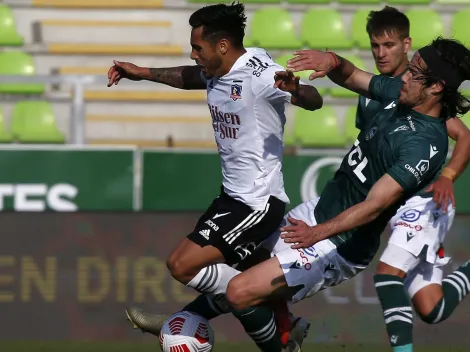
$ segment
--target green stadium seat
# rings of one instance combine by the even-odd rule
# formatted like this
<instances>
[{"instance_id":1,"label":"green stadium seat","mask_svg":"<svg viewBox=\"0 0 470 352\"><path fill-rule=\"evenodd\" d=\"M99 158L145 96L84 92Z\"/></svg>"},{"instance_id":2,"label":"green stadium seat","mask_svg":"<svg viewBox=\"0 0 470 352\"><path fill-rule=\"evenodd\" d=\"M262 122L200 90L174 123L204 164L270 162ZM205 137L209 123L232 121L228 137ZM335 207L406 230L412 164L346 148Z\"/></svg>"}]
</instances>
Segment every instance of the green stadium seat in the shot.
<instances>
[{"instance_id":1,"label":"green stadium seat","mask_svg":"<svg viewBox=\"0 0 470 352\"><path fill-rule=\"evenodd\" d=\"M464 45L469 46L470 44L470 10L462 10L457 12L456 12L453 18L451 28L451 36L456 39L462 42Z\"/></svg>"},{"instance_id":2,"label":"green stadium seat","mask_svg":"<svg viewBox=\"0 0 470 352\"><path fill-rule=\"evenodd\" d=\"M301 41L310 48L323 49L348 49L352 48L352 42L347 37L342 18L340 13L333 9L323 8L318 9L310 9L303 17L301 31Z\"/></svg>"},{"instance_id":3,"label":"green stadium seat","mask_svg":"<svg viewBox=\"0 0 470 352\"><path fill-rule=\"evenodd\" d=\"M58 130L54 113L50 104L43 101L22 101L15 104L12 114L11 129L15 139L21 143L49 143L51 144L64 143L65 141L64 135Z\"/></svg>"},{"instance_id":4,"label":"green stadium seat","mask_svg":"<svg viewBox=\"0 0 470 352\"><path fill-rule=\"evenodd\" d=\"M295 4L327 4L331 2L331 0L287 0L288 3Z\"/></svg>"},{"instance_id":5,"label":"green stadium seat","mask_svg":"<svg viewBox=\"0 0 470 352\"><path fill-rule=\"evenodd\" d=\"M22 36L18 34L15 21L10 8L6 5L0 4L0 45L5 46L21 46L24 44L24 40Z\"/></svg>"},{"instance_id":6,"label":"green stadium seat","mask_svg":"<svg viewBox=\"0 0 470 352\"><path fill-rule=\"evenodd\" d=\"M344 147L345 143L344 137L340 132L338 124L338 119L334 110L331 106L324 106L323 108L315 111L309 111L297 108L294 123L294 139L299 142L303 147Z\"/></svg>"},{"instance_id":7,"label":"green stadium seat","mask_svg":"<svg viewBox=\"0 0 470 352\"><path fill-rule=\"evenodd\" d=\"M4 113L2 107L0 107L0 143L11 143L13 140L12 134L5 128Z\"/></svg>"},{"instance_id":8,"label":"green stadium seat","mask_svg":"<svg viewBox=\"0 0 470 352\"><path fill-rule=\"evenodd\" d=\"M0 53L0 75L35 75L35 68L33 60L31 56L25 53L17 51L5 52ZM0 83L0 93L13 94L42 94L45 88L43 84L33 83Z\"/></svg>"},{"instance_id":9,"label":"green stadium seat","mask_svg":"<svg viewBox=\"0 0 470 352\"><path fill-rule=\"evenodd\" d=\"M428 4L432 1L428 0L387 0L388 3L392 5L402 4L403 5L421 5ZM412 24L411 27L413 27Z\"/></svg>"},{"instance_id":10,"label":"green stadium seat","mask_svg":"<svg viewBox=\"0 0 470 352\"><path fill-rule=\"evenodd\" d=\"M435 1L439 4L450 5L458 4L456 5L462 4L462 5L466 4L470 4L470 0L437 0Z\"/></svg>"},{"instance_id":11,"label":"green stadium seat","mask_svg":"<svg viewBox=\"0 0 470 352\"><path fill-rule=\"evenodd\" d=\"M257 4L264 3L278 4L282 1L280 0L244 0L240 2L242 2L246 4L251 3Z\"/></svg>"},{"instance_id":12,"label":"green stadium seat","mask_svg":"<svg viewBox=\"0 0 470 352\"><path fill-rule=\"evenodd\" d=\"M286 67L287 61L293 57L294 56L290 54L286 54L280 56L275 59L275 62L284 67ZM302 81L306 83L310 82L309 79L310 74L314 71L301 71L303 72L299 72L295 73L295 75L300 77ZM327 88L317 88L317 89L322 96L327 94ZM315 85L315 80L313 83L314 87Z\"/></svg>"},{"instance_id":13,"label":"green stadium seat","mask_svg":"<svg viewBox=\"0 0 470 352\"><path fill-rule=\"evenodd\" d=\"M361 49L370 49L370 39L368 34L366 30L367 18L370 12L376 9L362 9L355 12L352 18L352 38L353 44Z\"/></svg>"},{"instance_id":14,"label":"green stadium seat","mask_svg":"<svg viewBox=\"0 0 470 352\"><path fill-rule=\"evenodd\" d=\"M356 118L357 106L351 106L351 107L347 109L344 127L344 131L346 142L348 145L352 145L355 141L360 132L360 131L356 126Z\"/></svg>"},{"instance_id":15,"label":"green stadium seat","mask_svg":"<svg viewBox=\"0 0 470 352\"><path fill-rule=\"evenodd\" d=\"M412 9L405 12L410 21L410 35L412 39L412 45L414 50L416 50L431 43L433 39L444 33L444 26L441 16L435 11L431 9Z\"/></svg>"},{"instance_id":16,"label":"green stadium seat","mask_svg":"<svg viewBox=\"0 0 470 352\"><path fill-rule=\"evenodd\" d=\"M463 116L461 118L462 122L469 128L470 128L470 112L467 113Z\"/></svg>"},{"instance_id":17,"label":"green stadium seat","mask_svg":"<svg viewBox=\"0 0 470 352\"><path fill-rule=\"evenodd\" d=\"M346 4L379 4L383 1L379 0L339 0L339 3Z\"/></svg>"},{"instance_id":18,"label":"green stadium seat","mask_svg":"<svg viewBox=\"0 0 470 352\"><path fill-rule=\"evenodd\" d=\"M292 19L290 13L283 9L276 7L268 7L257 10L253 15L250 28L251 36L246 41L252 45L259 46L269 49L297 49L301 48L301 41L297 39Z\"/></svg>"},{"instance_id":19,"label":"green stadium seat","mask_svg":"<svg viewBox=\"0 0 470 352\"><path fill-rule=\"evenodd\" d=\"M337 87L331 88L330 89L330 93L333 97L344 98L353 98L359 96L355 93L342 87L338 86ZM344 55L344 59L345 58L351 62L357 67L362 70L365 70L365 65L361 58L354 56L348 55Z\"/></svg>"}]
</instances>

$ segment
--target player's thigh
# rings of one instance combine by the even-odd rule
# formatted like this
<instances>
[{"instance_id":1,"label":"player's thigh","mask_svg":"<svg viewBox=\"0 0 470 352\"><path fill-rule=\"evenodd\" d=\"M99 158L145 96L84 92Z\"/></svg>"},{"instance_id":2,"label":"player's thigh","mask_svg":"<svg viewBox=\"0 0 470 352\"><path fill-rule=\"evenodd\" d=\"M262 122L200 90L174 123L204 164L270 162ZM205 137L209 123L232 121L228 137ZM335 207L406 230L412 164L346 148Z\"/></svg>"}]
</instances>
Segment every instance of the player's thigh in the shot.
<instances>
[{"instance_id":1,"label":"player's thigh","mask_svg":"<svg viewBox=\"0 0 470 352\"><path fill-rule=\"evenodd\" d=\"M250 268L233 278L229 283L227 290L227 298L233 307L240 309L259 304L272 295L282 295L287 286L284 275L276 258L273 257Z\"/></svg>"},{"instance_id":2,"label":"player's thigh","mask_svg":"<svg viewBox=\"0 0 470 352\"><path fill-rule=\"evenodd\" d=\"M263 210L254 210L245 204L232 198L224 193L222 193L201 218L194 229L188 236L188 240L202 248L208 247L212 247L218 250L226 263L231 265L243 260L247 256L252 254L262 241L278 228L283 216L285 209L285 203L272 196Z\"/></svg>"}]
</instances>

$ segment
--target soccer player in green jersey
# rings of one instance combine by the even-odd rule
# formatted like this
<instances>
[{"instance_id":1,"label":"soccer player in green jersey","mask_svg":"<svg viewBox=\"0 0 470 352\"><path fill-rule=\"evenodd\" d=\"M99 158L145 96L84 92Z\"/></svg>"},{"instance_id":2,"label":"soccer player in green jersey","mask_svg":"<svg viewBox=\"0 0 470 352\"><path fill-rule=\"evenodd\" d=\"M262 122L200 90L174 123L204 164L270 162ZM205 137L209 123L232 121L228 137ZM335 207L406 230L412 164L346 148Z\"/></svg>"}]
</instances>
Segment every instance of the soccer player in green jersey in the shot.
<instances>
[{"instance_id":1,"label":"soccer player in green jersey","mask_svg":"<svg viewBox=\"0 0 470 352\"><path fill-rule=\"evenodd\" d=\"M397 350L411 343L412 315L409 305L401 306L404 301L401 285L384 285L379 282L390 280L396 282L390 274L404 278L403 284L419 316L427 323L439 323L450 316L460 301L468 293L470 288L461 272L468 270L465 265L449 275L443 280L442 266L450 260L444 256L442 244L453 222L455 214L455 201L453 191L453 181L466 169L470 156L470 131L458 118L449 118L446 123L448 134L456 143L450 162L433 184L409 199L397 212L390 222L391 232L389 243L382 256L376 273L377 293L384 308L384 316L389 334L390 342ZM387 6L383 10L370 12L366 28L370 38L372 52L378 71L385 76L401 78L408 64L407 53L412 43L409 36L410 24L405 14L392 7ZM362 96L359 99L356 118L356 127L362 130L375 115L386 107L379 102ZM401 294L396 295L395 290L399 290Z\"/></svg>"},{"instance_id":2,"label":"soccer player in green jersey","mask_svg":"<svg viewBox=\"0 0 470 352\"><path fill-rule=\"evenodd\" d=\"M379 219L391 219L400 205L426 187L438 174L436 161L442 165L447 153L447 130L444 125L448 118L466 113L470 108L470 101L457 91L461 83L470 78L470 51L457 41L439 38L417 51L408 65L408 70L398 79L385 76L374 76L356 68L348 61L334 54L315 51L299 51L287 66L294 71L303 70L315 70L310 79L327 75L332 81L380 103L383 109L365 123L355 146L342 164L333 181L326 187L314 212L315 218L320 225L312 227L293 219L289 222L293 224L283 229L289 233L283 235L287 242L294 243L293 248L311 248L312 244L328 238L335 244L339 255L354 263L367 263L377 249L380 233L379 228L386 226ZM385 262L374 279L386 320L387 328L394 351L412 351L412 322L411 308L404 285L406 272L416 267L422 260L434 263L440 242L427 243L425 239L421 239L412 250L422 245L415 254L401 246L391 246L395 262L403 263L402 267L397 268ZM428 302L434 300L435 304L424 318L430 321L438 321L454 309L458 302L470 289L470 265L466 263L445 281L450 285L430 291ZM410 230L407 236L410 243L423 232L422 225L413 224L421 215L417 211L405 213L400 225ZM364 200L336 216L330 212L336 206L348 207L357 194L372 179L374 183L368 190ZM354 187L344 187L341 179L354 174L360 182L351 177ZM373 141L384 125L386 130L380 136L380 142L374 145ZM326 196L328 205L323 212L318 209ZM418 185L409 187L413 175Z\"/></svg>"}]
</instances>

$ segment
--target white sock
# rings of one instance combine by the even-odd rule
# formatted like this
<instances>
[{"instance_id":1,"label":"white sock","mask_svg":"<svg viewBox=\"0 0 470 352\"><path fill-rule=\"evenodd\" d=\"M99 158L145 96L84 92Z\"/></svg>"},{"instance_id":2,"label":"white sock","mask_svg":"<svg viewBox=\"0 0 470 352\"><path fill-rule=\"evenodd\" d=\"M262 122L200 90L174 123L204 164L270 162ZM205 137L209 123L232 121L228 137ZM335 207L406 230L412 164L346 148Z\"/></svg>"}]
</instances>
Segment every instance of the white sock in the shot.
<instances>
[{"instance_id":1,"label":"white sock","mask_svg":"<svg viewBox=\"0 0 470 352\"><path fill-rule=\"evenodd\" d=\"M241 272L225 264L214 264L202 269L186 286L191 287L202 293L211 293L215 295L222 293L225 294L229 281Z\"/></svg>"}]
</instances>

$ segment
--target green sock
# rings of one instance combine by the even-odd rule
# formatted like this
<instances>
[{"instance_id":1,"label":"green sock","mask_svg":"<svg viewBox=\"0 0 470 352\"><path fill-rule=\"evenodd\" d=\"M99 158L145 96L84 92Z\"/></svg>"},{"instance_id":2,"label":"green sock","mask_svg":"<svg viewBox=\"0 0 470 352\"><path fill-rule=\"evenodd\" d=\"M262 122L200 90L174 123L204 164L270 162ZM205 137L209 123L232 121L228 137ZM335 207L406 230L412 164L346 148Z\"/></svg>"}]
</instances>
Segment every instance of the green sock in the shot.
<instances>
[{"instance_id":1,"label":"green sock","mask_svg":"<svg viewBox=\"0 0 470 352\"><path fill-rule=\"evenodd\" d=\"M447 319L453 312L462 299L466 297L470 291L470 261L469 261L447 276L442 282L443 297L441 299L436 305L429 315L420 317L427 323L432 324L441 322Z\"/></svg>"},{"instance_id":2,"label":"green sock","mask_svg":"<svg viewBox=\"0 0 470 352\"><path fill-rule=\"evenodd\" d=\"M264 352L280 352L282 347L280 335L278 334L273 312L268 306L258 306L242 310L236 310L232 313L240 322L249 336L250 336L259 348Z\"/></svg>"},{"instance_id":3,"label":"green sock","mask_svg":"<svg viewBox=\"0 0 470 352\"><path fill-rule=\"evenodd\" d=\"M222 314L230 312L231 310L227 301L225 294L219 294L215 295L211 294L200 294L196 299L185 306L182 310L190 311L194 313L198 314L209 320L213 319Z\"/></svg>"},{"instance_id":4,"label":"green sock","mask_svg":"<svg viewBox=\"0 0 470 352\"><path fill-rule=\"evenodd\" d=\"M374 276L374 280L377 294L384 312L385 323L390 343L394 352L412 352L412 339L413 321L412 308L403 284L403 279L393 275L388 275L378 274Z\"/></svg>"}]
</instances>

